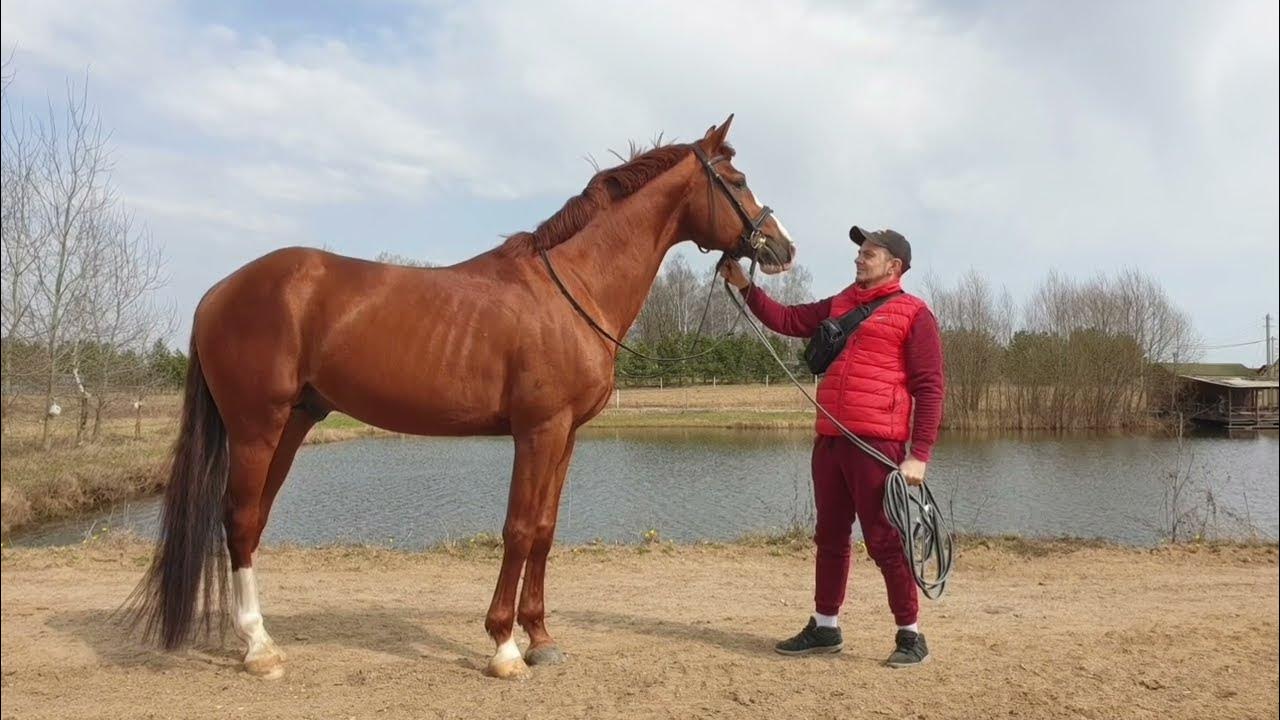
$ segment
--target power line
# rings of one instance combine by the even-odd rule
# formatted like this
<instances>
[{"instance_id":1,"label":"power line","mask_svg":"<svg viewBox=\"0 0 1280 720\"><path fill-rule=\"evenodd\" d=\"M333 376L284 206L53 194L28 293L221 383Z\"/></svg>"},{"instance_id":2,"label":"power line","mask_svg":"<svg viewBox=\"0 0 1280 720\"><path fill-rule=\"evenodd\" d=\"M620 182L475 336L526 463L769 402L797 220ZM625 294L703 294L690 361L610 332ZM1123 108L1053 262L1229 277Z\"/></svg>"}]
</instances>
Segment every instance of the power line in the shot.
<instances>
[{"instance_id":1,"label":"power line","mask_svg":"<svg viewBox=\"0 0 1280 720\"><path fill-rule=\"evenodd\" d=\"M1255 340L1251 341L1238 343L1217 345L1205 345L1195 346L1195 349L1208 350L1241 347L1265 343L1267 340Z\"/></svg>"}]
</instances>

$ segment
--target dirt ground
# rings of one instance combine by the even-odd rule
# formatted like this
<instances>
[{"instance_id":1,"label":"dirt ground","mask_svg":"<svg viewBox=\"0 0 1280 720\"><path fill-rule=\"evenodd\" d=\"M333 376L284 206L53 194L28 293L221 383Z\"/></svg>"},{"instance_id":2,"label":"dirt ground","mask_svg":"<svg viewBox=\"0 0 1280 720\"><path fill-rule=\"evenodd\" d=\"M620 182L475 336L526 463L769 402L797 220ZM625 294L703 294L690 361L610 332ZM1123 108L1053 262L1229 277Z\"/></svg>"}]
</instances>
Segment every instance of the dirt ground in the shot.
<instances>
[{"instance_id":1,"label":"dirt ground","mask_svg":"<svg viewBox=\"0 0 1280 720\"><path fill-rule=\"evenodd\" d=\"M106 618L136 583L149 550L137 542L54 550L3 551L3 718L12 718L770 718L1277 718L1277 554L1275 546L1130 549L1072 544L969 541L962 547L952 587L943 602L924 602L922 623L935 658L923 668L893 671L879 664L890 650L892 629L877 572L859 555L843 617L846 650L838 656L784 658L771 652L774 640L798 630L810 610L811 550L803 547L671 546L557 548L549 569L549 626L570 658L565 665L537 668L525 682L496 681L480 674L491 648L481 626L498 567L493 551L412 554L370 549L264 550L258 562L267 628L289 653L287 675L279 681L261 681L243 673L229 644L169 655L141 646Z\"/></svg>"}]
</instances>

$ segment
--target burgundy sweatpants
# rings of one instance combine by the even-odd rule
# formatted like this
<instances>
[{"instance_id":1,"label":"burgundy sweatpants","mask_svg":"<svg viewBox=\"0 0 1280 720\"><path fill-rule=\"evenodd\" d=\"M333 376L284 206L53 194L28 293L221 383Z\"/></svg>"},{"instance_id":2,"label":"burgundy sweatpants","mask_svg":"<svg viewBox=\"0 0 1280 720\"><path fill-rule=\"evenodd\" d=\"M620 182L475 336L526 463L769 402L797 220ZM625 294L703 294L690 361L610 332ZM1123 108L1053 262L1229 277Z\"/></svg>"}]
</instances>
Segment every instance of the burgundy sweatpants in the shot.
<instances>
[{"instance_id":1,"label":"burgundy sweatpants","mask_svg":"<svg viewBox=\"0 0 1280 720\"><path fill-rule=\"evenodd\" d=\"M812 469L816 514L815 543L817 547L815 578L815 609L820 614L837 615L844 600L851 561L851 536L854 519L859 521L869 554L880 569L885 581L890 608L899 627L917 622L918 598L912 572L906 560L897 531L889 522L883 510L883 496L888 468L844 437L816 436L812 456ZM905 457L905 443L868 439L869 444L899 464Z\"/></svg>"}]
</instances>

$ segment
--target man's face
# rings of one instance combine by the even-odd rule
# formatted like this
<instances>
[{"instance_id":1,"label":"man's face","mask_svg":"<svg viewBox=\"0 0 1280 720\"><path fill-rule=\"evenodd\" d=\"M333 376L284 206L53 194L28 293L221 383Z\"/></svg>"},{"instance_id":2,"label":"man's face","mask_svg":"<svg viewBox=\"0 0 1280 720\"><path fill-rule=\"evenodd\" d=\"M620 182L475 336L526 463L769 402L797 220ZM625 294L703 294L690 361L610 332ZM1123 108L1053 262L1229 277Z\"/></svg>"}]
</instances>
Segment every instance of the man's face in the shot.
<instances>
[{"instance_id":1,"label":"man's face","mask_svg":"<svg viewBox=\"0 0 1280 720\"><path fill-rule=\"evenodd\" d=\"M884 248L871 242L865 242L860 248L855 262L856 268L856 282L866 285L875 285L901 274L901 261L893 256Z\"/></svg>"}]
</instances>

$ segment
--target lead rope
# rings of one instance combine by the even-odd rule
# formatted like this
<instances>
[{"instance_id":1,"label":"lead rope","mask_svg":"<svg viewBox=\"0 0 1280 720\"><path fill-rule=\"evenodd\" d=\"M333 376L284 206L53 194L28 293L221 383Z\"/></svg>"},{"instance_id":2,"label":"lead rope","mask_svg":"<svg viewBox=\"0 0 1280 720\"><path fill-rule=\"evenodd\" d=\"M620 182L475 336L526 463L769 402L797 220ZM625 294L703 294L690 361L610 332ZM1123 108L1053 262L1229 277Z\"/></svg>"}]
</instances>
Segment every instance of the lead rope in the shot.
<instances>
[{"instance_id":1,"label":"lead rope","mask_svg":"<svg viewBox=\"0 0 1280 720\"><path fill-rule=\"evenodd\" d=\"M883 509L890 522L898 532L916 584L928 599L939 599L944 592L952 570L953 538L945 523L939 508L927 484L923 483L912 493L900 471L898 464L850 431L815 400L797 379L750 316L726 280L724 286L733 304L789 379L811 404L839 429L844 436L869 455L890 469L886 478ZM927 577L930 560L935 567L931 578Z\"/></svg>"}]
</instances>

